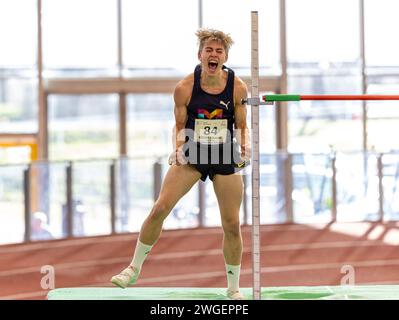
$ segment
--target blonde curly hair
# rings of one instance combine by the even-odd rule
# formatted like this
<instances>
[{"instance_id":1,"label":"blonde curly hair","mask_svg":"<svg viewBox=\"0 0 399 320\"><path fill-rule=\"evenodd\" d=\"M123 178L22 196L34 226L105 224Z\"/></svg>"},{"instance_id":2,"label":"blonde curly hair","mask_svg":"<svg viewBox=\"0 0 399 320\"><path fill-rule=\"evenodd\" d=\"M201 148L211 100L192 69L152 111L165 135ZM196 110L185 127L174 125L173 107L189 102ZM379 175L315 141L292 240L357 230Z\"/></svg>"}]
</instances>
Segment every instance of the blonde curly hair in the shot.
<instances>
[{"instance_id":1,"label":"blonde curly hair","mask_svg":"<svg viewBox=\"0 0 399 320\"><path fill-rule=\"evenodd\" d=\"M196 35L198 39L199 48L199 52L202 51L204 45L207 40L215 40L219 42L221 42L225 49L226 53L228 53L230 48L234 43L230 35L223 32L215 29L205 28L200 28L196 33Z\"/></svg>"}]
</instances>

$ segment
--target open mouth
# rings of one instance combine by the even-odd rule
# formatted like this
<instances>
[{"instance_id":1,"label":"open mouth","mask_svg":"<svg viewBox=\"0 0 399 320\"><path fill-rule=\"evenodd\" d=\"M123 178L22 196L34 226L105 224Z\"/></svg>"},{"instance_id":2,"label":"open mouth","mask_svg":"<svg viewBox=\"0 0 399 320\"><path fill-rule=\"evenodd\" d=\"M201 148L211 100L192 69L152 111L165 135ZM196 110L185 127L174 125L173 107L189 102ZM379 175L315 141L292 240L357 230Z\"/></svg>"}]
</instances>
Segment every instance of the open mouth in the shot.
<instances>
[{"instance_id":1,"label":"open mouth","mask_svg":"<svg viewBox=\"0 0 399 320\"><path fill-rule=\"evenodd\" d=\"M218 63L216 62L210 61L209 63L208 61L208 66L211 72L212 71L216 71L217 67L218 67Z\"/></svg>"}]
</instances>

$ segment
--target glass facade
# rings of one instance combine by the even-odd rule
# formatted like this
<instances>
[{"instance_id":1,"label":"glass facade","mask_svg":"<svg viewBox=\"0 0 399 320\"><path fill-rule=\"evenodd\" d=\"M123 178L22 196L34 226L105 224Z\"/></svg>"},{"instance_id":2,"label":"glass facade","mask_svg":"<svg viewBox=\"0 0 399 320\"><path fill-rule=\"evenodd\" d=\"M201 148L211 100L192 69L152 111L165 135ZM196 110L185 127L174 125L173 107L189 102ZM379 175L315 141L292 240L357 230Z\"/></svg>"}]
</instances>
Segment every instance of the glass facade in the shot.
<instances>
[{"instance_id":1,"label":"glass facade","mask_svg":"<svg viewBox=\"0 0 399 320\"><path fill-rule=\"evenodd\" d=\"M38 92L36 63L37 59L37 26L36 2L28 0L5 0L0 2L0 115L0 134L14 132L36 132L38 129L38 116L37 100Z\"/></svg>"},{"instance_id":2,"label":"glass facade","mask_svg":"<svg viewBox=\"0 0 399 320\"><path fill-rule=\"evenodd\" d=\"M172 149L172 132L174 125L174 115L173 111L174 107L173 96L170 94L132 94L127 97L127 110L128 152L129 156L147 156L160 157L170 153Z\"/></svg>"},{"instance_id":3,"label":"glass facade","mask_svg":"<svg viewBox=\"0 0 399 320\"><path fill-rule=\"evenodd\" d=\"M289 151L294 152L329 152L331 149L341 151L358 151L362 150L362 106L361 102L355 101L302 101L289 103ZM289 78L289 87L291 92L300 92L303 94L326 94L327 92L333 94L360 94L360 76L347 76L305 75L301 76L297 75ZM350 139L348 139L348 133L350 133Z\"/></svg>"},{"instance_id":4,"label":"glass facade","mask_svg":"<svg viewBox=\"0 0 399 320\"><path fill-rule=\"evenodd\" d=\"M23 180L23 171L26 169L26 165L4 165L0 167L0 244L16 242L22 242L24 239L24 203Z\"/></svg>"},{"instance_id":5,"label":"glass facade","mask_svg":"<svg viewBox=\"0 0 399 320\"><path fill-rule=\"evenodd\" d=\"M192 72L197 62L197 56L196 43L194 34L198 26L198 5L197 1L186 1L174 0L166 1L150 0L138 3L137 1L122 0L123 44L123 57L128 75L135 76L145 75L146 76L159 76L182 75ZM166 13L183 13L173 18L173 15ZM162 30L162 34L160 37L160 30Z\"/></svg>"},{"instance_id":6,"label":"glass facade","mask_svg":"<svg viewBox=\"0 0 399 320\"><path fill-rule=\"evenodd\" d=\"M231 1L225 0L215 1L203 0L203 19L202 26L206 27L219 29L231 34L234 43L229 54L228 64L233 67L239 75L250 75L251 48L251 41L250 34L251 30L250 19L250 14L251 10L257 10L260 16L259 23L259 53L260 75L275 74L280 72L280 68L279 64L280 60L279 31L279 1L275 0L267 1L256 0L252 1L239 1L232 6ZM224 13L227 19L221 19L220 12Z\"/></svg>"},{"instance_id":7,"label":"glass facade","mask_svg":"<svg viewBox=\"0 0 399 320\"><path fill-rule=\"evenodd\" d=\"M118 158L118 95L55 95L49 97L49 119L48 123L49 129L49 160L67 160L101 158Z\"/></svg>"},{"instance_id":8,"label":"glass facade","mask_svg":"<svg viewBox=\"0 0 399 320\"><path fill-rule=\"evenodd\" d=\"M48 76L74 76L81 77L83 72L76 72L82 69L86 72L91 71L93 76L100 76L115 75L115 69L117 65L117 52L116 48L117 38L117 12L116 1L112 0L103 0L99 1L91 0L84 1L70 0L57 0L55 1L42 1L43 55L43 61L45 70Z\"/></svg>"}]
</instances>

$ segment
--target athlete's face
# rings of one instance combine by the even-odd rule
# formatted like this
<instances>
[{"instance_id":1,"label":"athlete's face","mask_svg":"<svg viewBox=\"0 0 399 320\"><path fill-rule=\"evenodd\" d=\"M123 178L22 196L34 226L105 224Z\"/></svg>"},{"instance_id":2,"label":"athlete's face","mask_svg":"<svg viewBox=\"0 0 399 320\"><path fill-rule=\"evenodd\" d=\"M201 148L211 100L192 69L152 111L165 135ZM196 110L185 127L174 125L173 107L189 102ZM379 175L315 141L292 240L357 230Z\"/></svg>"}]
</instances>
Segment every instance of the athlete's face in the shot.
<instances>
[{"instance_id":1,"label":"athlete's face","mask_svg":"<svg viewBox=\"0 0 399 320\"><path fill-rule=\"evenodd\" d=\"M209 40L204 43L202 50L198 53L198 57L201 62L202 68L207 74L211 75L215 75L222 70L222 66L227 60L228 56L225 49L223 45L220 41L213 40Z\"/></svg>"}]
</instances>

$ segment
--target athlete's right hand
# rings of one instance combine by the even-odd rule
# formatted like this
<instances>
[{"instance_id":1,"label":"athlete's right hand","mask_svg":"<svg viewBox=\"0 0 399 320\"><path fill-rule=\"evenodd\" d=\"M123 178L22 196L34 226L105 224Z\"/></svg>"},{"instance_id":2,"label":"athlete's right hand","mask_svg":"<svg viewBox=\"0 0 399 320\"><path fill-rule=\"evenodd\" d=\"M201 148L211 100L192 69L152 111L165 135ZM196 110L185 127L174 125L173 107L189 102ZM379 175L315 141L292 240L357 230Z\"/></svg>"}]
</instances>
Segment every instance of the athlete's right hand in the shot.
<instances>
[{"instance_id":1,"label":"athlete's right hand","mask_svg":"<svg viewBox=\"0 0 399 320\"><path fill-rule=\"evenodd\" d=\"M177 148L179 149L174 150L169 157L168 161L169 165L173 165L175 164L179 166L179 165L183 165L188 163L188 162L181 148Z\"/></svg>"}]
</instances>

